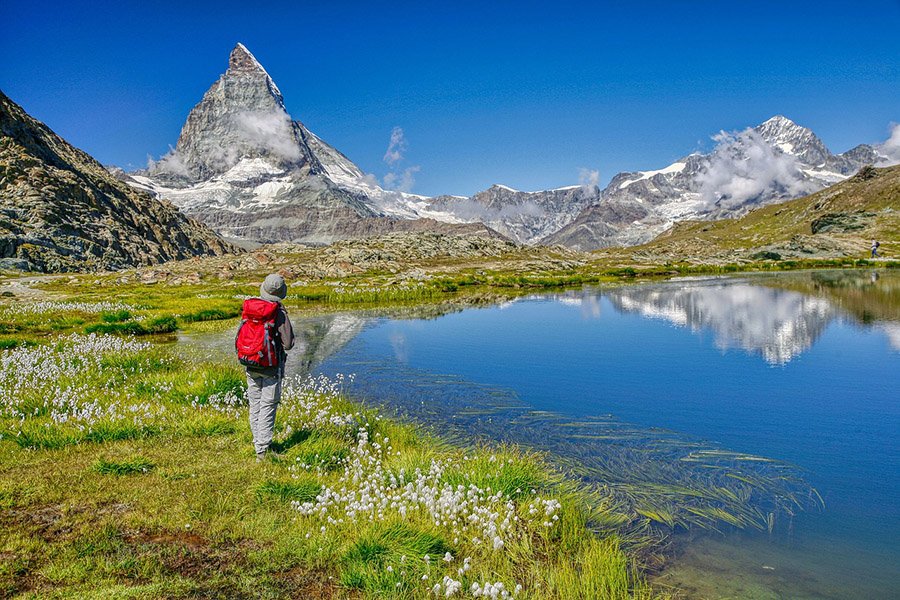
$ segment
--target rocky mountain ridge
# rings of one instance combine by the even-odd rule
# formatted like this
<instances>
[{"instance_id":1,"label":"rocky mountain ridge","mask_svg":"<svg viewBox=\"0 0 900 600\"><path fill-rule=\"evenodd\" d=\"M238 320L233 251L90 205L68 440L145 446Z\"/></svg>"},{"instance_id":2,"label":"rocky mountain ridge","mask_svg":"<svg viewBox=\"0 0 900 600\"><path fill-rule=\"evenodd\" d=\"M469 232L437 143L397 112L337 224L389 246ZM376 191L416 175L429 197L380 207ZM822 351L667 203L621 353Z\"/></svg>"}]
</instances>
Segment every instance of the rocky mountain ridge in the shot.
<instances>
[{"instance_id":1,"label":"rocky mountain ridge","mask_svg":"<svg viewBox=\"0 0 900 600\"><path fill-rule=\"evenodd\" d=\"M709 154L691 153L663 169L620 173L602 191L594 185L579 185L526 193L499 184L469 197L443 195L432 198L382 189L374 176L364 174L353 162L288 114L281 91L263 67L241 43L232 50L227 71L213 84L189 114L175 148L144 171L126 178L131 184L168 200L229 238L266 243L285 241L325 244L341 239L400 231L486 232L489 228L521 244L562 245L585 251L615 245L627 246L645 243L681 220L726 218L742 215L752 208L809 194L842 180L866 164L886 164L888 157L877 147L862 145L835 156L813 132L779 115L740 133L716 135L717 146Z\"/></svg>"},{"instance_id":2,"label":"rocky mountain ridge","mask_svg":"<svg viewBox=\"0 0 900 600\"><path fill-rule=\"evenodd\" d=\"M341 239L403 231L433 230L448 233L490 233L481 223L461 224L459 219L434 219L424 208L421 197L382 189L351 161L288 114L280 90L264 68L242 44L237 44L230 54L228 69L209 89L190 112L174 149L144 171L125 177L129 184L168 200L228 238L266 243L285 241L325 244Z\"/></svg>"},{"instance_id":3,"label":"rocky mountain ridge","mask_svg":"<svg viewBox=\"0 0 900 600\"><path fill-rule=\"evenodd\" d=\"M600 253L611 260L632 263L664 264L670 262L729 264L764 260L825 259L868 256L872 238L881 241L881 255L897 256L900 224L900 166L877 168L866 166L845 181L804 197L757 208L740 217L713 221L691 220L680 222L655 239L643 245L627 248L611 248Z\"/></svg>"},{"instance_id":4,"label":"rocky mountain ridge","mask_svg":"<svg viewBox=\"0 0 900 600\"><path fill-rule=\"evenodd\" d=\"M70 145L0 92L0 268L39 271L114 270L130 266L143 266L195 256L217 255L236 250L203 225L186 217L170 204L158 200L119 181L90 156Z\"/></svg>"},{"instance_id":5,"label":"rocky mountain ridge","mask_svg":"<svg viewBox=\"0 0 900 600\"><path fill-rule=\"evenodd\" d=\"M715 138L718 144L710 154L691 154L660 170L617 174L600 194L597 202L586 208L569 224L543 239L542 243L563 245L583 250L590 250L611 246L630 246L648 242L679 221L698 219L715 220L740 216L755 208L807 195L844 180L865 165L890 163L890 158L876 147L864 144L834 156L813 132L782 116L776 116L753 128L737 134L721 134Z\"/></svg>"},{"instance_id":6,"label":"rocky mountain ridge","mask_svg":"<svg viewBox=\"0 0 900 600\"><path fill-rule=\"evenodd\" d=\"M491 187L468 198L449 196L439 196L428 200L428 209L467 222L480 222L519 243L533 244L563 227L570 222L586 207L597 201L600 191L596 186L573 186L552 190L533 192L522 192L496 183Z\"/></svg>"}]
</instances>

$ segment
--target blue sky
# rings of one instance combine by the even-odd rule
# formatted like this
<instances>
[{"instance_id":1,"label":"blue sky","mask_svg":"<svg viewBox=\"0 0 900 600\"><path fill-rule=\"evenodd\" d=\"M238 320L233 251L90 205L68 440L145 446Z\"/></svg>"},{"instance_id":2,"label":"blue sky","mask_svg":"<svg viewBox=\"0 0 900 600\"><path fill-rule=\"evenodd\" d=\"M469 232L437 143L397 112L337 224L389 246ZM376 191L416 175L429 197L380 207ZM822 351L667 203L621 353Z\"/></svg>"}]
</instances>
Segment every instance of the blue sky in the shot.
<instances>
[{"instance_id":1,"label":"blue sky","mask_svg":"<svg viewBox=\"0 0 900 600\"><path fill-rule=\"evenodd\" d=\"M226 67L228 54L238 40L246 44L282 89L289 112L367 171L382 178L389 170L383 159L393 126L402 127L408 147L397 169L419 167L413 192L471 194L498 181L519 189L543 189L578 183L579 169L598 169L604 182L620 171L659 168L694 150L710 148L710 135L754 125L778 113L814 130L834 152L888 138L890 122L900 121L900 2L612 2L308 2L59 2L4 0L0 4L1 89L28 112L104 163L139 168L174 144L189 110Z\"/></svg>"}]
</instances>

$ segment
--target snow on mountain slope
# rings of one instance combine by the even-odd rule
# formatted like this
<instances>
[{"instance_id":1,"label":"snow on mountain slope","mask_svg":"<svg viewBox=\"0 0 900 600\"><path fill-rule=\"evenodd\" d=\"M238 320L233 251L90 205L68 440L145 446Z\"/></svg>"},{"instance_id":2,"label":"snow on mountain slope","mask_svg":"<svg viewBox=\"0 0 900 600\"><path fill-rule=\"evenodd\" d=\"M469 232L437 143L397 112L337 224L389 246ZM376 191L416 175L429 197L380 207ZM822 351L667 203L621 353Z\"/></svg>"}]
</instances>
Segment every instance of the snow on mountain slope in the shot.
<instances>
[{"instance_id":1,"label":"snow on mountain slope","mask_svg":"<svg viewBox=\"0 0 900 600\"><path fill-rule=\"evenodd\" d=\"M885 164L892 152L900 156L900 144L877 146L860 145L842 154L833 155L813 132L779 115L737 134L718 134L716 147L710 154L690 154L661 169L619 173L602 192L593 184L566 186L546 191L524 192L499 183L468 198L444 195L432 198L382 188L374 176L365 174L349 158L288 115L280 90L261 64L241 43L229 55L229 66L188 115L174 150L127 180L130 184L164 198L228 236L259 241L285 240L327 242L361 231L372 233L408 226L398 221L428 219L453 225L482 223L521 243L557 243L583 249L642 243L661 233L677 221L696 218L715 219L742 214L754 206L793 198L841 181L865 164Z\"/></svg>"},{"instance_id":2,"label":"snow on mountain slope","mask_svg":"<svg viewBox=\"0 0 900 600\"><path fill-rule=\"evenodd\" d=\"M690 219L717 219L738 216L755 207L802 196L844 180L866 164L885 164L888 158L880 147L861 145L842 154L833 155L813 132L782 116L775 116L754 128L733 134L721 133L714 138L718 144L710 154L691 154L662 169L618 174L601 193L597 202L587 207L569 224L543 239L541 243L560 244L583 250L588 250L615 245L632 245L646 242L667 229L675 222Z\"/></svg>"},{"instance_id":3,"label":"snow on mountain slope","mask_svg":"<svg viewBox=\"0 0 900 600\"><path fill-rule=\"evenodd\" d=\"M640 172L640 177L636 179L630 179L625 181L620 184L618 189L624 189L635 182L644 180L660 174L678 173L684 170L686 163L682 162L676 162L660 170Z\"/></svg>"},{"instance_id":4,"label":"snow on mountain slope","mask_svg":"<svg viewBox=\"0 0 900 600\"><path fill-rule=\"evenodd\" d=\"M321 243L362 232L369 235L411 227L402 221L428 218L452 224L440 229L449 231L462 220L439 211L429 210L425 197L382 189L374 177L365 175L351 160L288 115L280 90L258 60L239 42L231 52L227 71L212 85L188 115L175 148L143 172L132 173L127 183L173 202L178 207L229 237L257 241L305 241Z\"/></svg>"}]
</instances>

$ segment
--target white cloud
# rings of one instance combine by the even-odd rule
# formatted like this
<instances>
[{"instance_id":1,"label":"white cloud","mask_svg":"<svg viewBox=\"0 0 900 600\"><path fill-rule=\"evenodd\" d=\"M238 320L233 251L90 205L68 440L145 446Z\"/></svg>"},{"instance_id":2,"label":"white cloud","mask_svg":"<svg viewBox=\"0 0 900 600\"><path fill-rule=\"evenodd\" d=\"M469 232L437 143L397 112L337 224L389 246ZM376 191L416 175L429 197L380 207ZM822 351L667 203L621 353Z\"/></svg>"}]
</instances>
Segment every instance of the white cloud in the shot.
<instances>
[{"instance_id":1,"label":"white cloud","mask_svg":"<svg viewBox=\"0 0 900 600\"><path fill-rule=\"evenodd\" d=\"M383 187L388 190L407 193L411 191L415 183L415 174L421 170L420 166L416 165L404 168L401 172L400 166L407 148L407 143L402 127L396 126L392 129L388 147L383 158L384 162L389 166L390 170L383 178Z\"/></svg>"},{"instance_id":2,"label":"white cloud","mask_svg":"<svg viewBox=\"0 0 900 600\"><path fill-rule=\"evenodd\" d=\"M579 183L584 194L589 195L599 194L599 179L600 175L599 170L593 170L586 168L579 168Z\"/></svg>"},{"instance_id":3,"label":"white cloud","mask_svg":"<svg viewBox=\"0 0 900 600\"><path fill-rule=\"evenodd\" d=\"M402 127L396 126L392 129L388 147L383 158L385 163L392 167L404 158L404 154L407 148L407 144Z\"/></svg>"},{"instance_id":4,"label":"white cloud","mask_svg":"<svg viewBox=\"0 0 900 600\"><path fill-rule=\"evenodd\" d=\"M768 144L761 135L751 128L739 133L721 132L713 138L718 144L707 160L704 170L698 177L702 197L709 207L733 208L751 202L763 196L795 197L815 191L817 187L804 176L795 157L784 153Z\"/></svg>"},{"instance_id":5,"label":"white cloud","mask_svg":"<svg viewBox=\"0 0 900 600\"><path fill-rule=\"evenodd\" d=\"M281 112L252 112L248 111L235 114L234 120L242 139L258 150L266 151L284 160L292 162L299 160L301 156L300 147L295 137L291 120L287 113Z\"/></svg>"},{"instance_id":6,"label":"white cloud","mask_svg":"<svg viewBox=\"0 0 900 600\"><path fill-rule=\"evenodd\" d=\"M393 171L386 174L383 179L385 188L392 191L405 192L410 192L415 184L415 179L414 175L421 170L420 166L412 166L405 169L400 173Z\"/></svg>"},{"instance_id":7,"label":"white cloud","mask_svg":"<svg viewBox=\"0 0 900 600\"><path fill-rule=\"evenodd\" d=\"M884 166L900 164L900 123L891 123L891 133L889 138L877 149L883 154L889 159L878 166Z\"/></svg>"},{"instance_id":8,"label":"white cloud","mask_svg":"<svg viewBox=\"0 0 900 600\"><path fill-rule=\"evenodd\" d=\"M150 173L165 173L182 177L190 177L190 170L176 150L170 146L169 151L158 160L154 160L151 156L147 156L147 168Z\"/></svg>"},{"instance_id":9,"label":"white cloud","mask_svg":"<svg viewBox=\"0 0 900 600\"><path fill-rule=\"evenodd\" d=\"M597 186L599 182L599 170L593 170L585 168L579 168L579 183L583 186Z\"/></svg>"},{"instance_id":10,"label":"white cloud","mask_svg":"<svg viewBox=\"0 0 900 600\"><path fill-rule=\"evenodd\" d=\"M221 172L233 167L243 156L260 153L274 157L288 163L295 163L302 158L301 149L293 129L293 124L288 114L283 112L241 111L231 116L232 134L222 143L206 141L198 151L206 166ZM169 174L187 177L191 176L190 167L178 152L170 148L169 152L157 161L148 160L148 169L152 172Z\"/></svg>"}]
</instances>

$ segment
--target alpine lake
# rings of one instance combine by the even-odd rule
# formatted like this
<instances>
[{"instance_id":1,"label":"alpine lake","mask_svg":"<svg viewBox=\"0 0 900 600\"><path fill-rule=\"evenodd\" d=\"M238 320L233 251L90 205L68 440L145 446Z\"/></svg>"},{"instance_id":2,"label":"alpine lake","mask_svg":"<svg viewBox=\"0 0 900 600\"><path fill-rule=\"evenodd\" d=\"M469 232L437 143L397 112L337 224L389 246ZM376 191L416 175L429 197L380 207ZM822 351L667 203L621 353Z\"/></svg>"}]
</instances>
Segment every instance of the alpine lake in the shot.
<instances>
[{"instance_id":1,"label":"alpine lake","mask_svg":"<svg viewBox=\"0 0 900 600\"><path fill-rule=\"evenodd\" d=\"M633 507L633 524L598 524L598 529L624 526L626 536L655 548L660 557L649 576L657 587L680 589L687 598L894 599L900 586L900 315L900 273L883 270L853 270L688 278L530 296L506 303L473 308L423 307L304 316L294 311L294 328L304 341L290 353L288 375L353 374L347 393L462 443L513 443L543 452L561 469L609 500ZM191 336L190 342L225 352L232 342L232 333Z\"/></svg>"}]
</instances>

